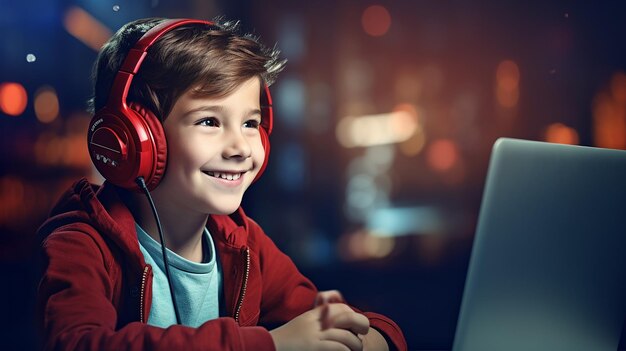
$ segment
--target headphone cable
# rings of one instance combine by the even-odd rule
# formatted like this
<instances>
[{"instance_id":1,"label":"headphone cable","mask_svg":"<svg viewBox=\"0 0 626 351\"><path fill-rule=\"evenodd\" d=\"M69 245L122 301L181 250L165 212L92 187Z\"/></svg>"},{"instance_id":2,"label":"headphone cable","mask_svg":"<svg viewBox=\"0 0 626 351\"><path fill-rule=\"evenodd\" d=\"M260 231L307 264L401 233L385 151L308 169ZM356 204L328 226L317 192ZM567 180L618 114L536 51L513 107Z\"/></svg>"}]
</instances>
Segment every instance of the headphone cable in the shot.
<instances>
[{"instance_id":1,"label":"headphone cable","mask_svg":"<svg viewBox=\"0 0 626 351\"><path fill-rule=\"evenodd\" d=\"M162 228L158 214L155 206L145 182L144 177L137 177L136 182L139 186L144 192L149 202L156 221L157 226L161 243L162 254L164 263L165 271L171 295L174 310L176 318L177 324L181 324L181 321L178 309L173 286L172 280L170 274L169 268L169 264L166 252L166 245L163 234Z\"/></svg>"}]
</instances>

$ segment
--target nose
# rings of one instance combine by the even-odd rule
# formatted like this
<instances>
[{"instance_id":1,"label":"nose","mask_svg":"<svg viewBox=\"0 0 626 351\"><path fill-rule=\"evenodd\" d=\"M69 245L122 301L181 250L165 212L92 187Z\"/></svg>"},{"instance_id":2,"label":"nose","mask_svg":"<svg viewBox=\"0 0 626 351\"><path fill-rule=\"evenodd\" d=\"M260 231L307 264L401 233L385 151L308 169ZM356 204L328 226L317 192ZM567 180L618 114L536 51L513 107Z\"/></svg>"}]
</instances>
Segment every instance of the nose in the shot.
<instances>
[{"instance_id":1,"label":"nose","mask_svg":"<svg viewBox=\"0 0 626 351\"><path fill-rule=\"evenodd\" d=\"M235 158L244 159L251 157L251 147L249 142L243 134L239 131L233 131L225 138L227 138L225 146L223 152L223 157L227 159Z\"/></svg>"}]
</instances>

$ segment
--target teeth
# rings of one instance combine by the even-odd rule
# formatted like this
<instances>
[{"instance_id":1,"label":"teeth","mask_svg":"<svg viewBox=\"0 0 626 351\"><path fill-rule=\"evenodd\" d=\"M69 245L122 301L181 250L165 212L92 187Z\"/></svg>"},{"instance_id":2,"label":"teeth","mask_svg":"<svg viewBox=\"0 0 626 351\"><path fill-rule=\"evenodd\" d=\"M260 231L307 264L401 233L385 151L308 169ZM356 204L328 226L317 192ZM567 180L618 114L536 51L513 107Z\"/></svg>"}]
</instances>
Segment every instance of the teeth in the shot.
<instances>
[{"instance_id":1,"label":"teeth","mask_svg":"<svg viewBox=\"0 0 626 351\"><path fill-rule=\"evenodd\" d=\"M206 172L208 175L219 178L225 179L231 181L233 181L238 179L241 177L241 173L232 174L213 172Z\"/></svg>"}]
</instances>

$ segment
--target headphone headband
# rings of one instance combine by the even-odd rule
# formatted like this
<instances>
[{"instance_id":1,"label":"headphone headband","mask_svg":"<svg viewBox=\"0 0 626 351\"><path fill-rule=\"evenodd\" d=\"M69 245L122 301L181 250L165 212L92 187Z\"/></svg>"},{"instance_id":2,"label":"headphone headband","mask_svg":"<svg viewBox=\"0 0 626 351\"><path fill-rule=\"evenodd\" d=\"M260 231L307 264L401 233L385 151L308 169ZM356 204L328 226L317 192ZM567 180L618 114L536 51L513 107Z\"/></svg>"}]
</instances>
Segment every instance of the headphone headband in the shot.
<instances>
[{"instance_id":1,"label":"headphone headband","mask_svg":"<svg viewBox=\"0 0 626 351\"><path fill-rule=\"evenodd\" d=\"M147 50L160 38L166 33L175 28L189 24L197 24L214 25L214 23L209 21L189 19L169 19L155 26L146 32L130 50L124 60L114 80L112 88L112 92L122 92L122 94L110 94L107 103L110 106L119 106L123 109L127 109L127 97L133 78L138 71L143 61L147 54Z\"/></svg>"}]
</instances>

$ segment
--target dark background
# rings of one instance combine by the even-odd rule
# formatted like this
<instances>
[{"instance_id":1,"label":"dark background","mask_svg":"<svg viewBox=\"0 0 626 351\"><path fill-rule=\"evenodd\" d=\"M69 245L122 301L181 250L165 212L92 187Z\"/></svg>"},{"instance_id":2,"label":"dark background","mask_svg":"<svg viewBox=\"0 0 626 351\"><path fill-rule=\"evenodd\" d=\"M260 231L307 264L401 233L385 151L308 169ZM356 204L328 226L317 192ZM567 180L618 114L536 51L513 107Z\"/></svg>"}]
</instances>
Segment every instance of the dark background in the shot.
<instances>
[{"instance_id":1,"label":"dark background","mask_svg":"<svg viewBox=\"0 0 626 351\"><path fill-rule=\"evenodd\" d=\"M36 348L33 320L37 262L35 232L62 191L82 175L99 182L86 151L87 101L91 93L90 69L102 41L128 21L149 16L211 18L218 15L241 20L244 31L257 33L268 46L277 43L289 65L272 88L276 116L270 163L264 177L250 189L244 202L246 210L321 289L340 289L351 304L388 315L402 327L411 349L451 349L492 142L503 136L622 149L626 149L626 7L621 1L384 1L245 1L161 0L119 1L2 0L0 7L0 275L3 279L0 298L0 350ZM356 146L352 146L340 120L389 121L395 110L405 111L391 129L358 127L357 131L374 130ZM22 110L10 91L18 82L26 93L27 101ZM396 139L375 146L376 137L390 136ZM391 20L387 29L385 10ZM367 34L378 29L380 35Z\"/></svg>"}]
</instances>

